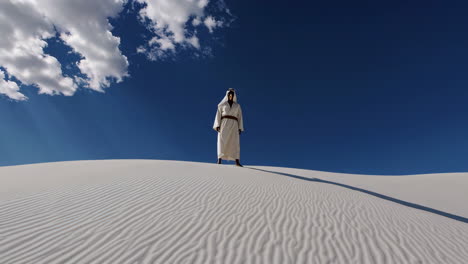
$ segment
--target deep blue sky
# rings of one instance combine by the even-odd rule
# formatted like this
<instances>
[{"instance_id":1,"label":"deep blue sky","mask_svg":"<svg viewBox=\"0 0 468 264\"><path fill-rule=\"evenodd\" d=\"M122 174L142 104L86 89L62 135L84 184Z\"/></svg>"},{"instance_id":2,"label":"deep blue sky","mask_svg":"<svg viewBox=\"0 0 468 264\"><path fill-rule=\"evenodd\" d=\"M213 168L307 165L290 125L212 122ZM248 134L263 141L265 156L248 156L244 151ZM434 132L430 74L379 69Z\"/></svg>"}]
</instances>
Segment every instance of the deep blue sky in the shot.
<instances>
[{"instance_id":1,"label":"deep blue sky","mask_svg":"<svg viewBox=\"0 0 468 264\"><path fill-rule=\"evenodd\" d=\"M21 91L30 99L24 102L13 102L0 97L0 166L56 161L94 159L159 159L216 162L216 133L212 128L216 107L229 87L235 88L244 113L245 131L241 136L241 162L245 165L260 165L293 167L325 171L368 174L411 174L468 171L468 28L467 3L447 1L392 1L388 4L351 1L299 1L288 4L283 1L225 1L237 18L230 28L223 29L212 42L213 58L193 59L189 51L179 53L176 60L151 62L134 50L145 41L141 37L145 30L138 22L134 13L129 13L112 22L115 35L121 36L121 50L129 59L131 77L106 89L105 94L81 89L73 97L38 95L35 87L23 87ZM67 49L50 40L49 52L64 61L71 58L65 56Z\"/></svg>"}]
</instances>

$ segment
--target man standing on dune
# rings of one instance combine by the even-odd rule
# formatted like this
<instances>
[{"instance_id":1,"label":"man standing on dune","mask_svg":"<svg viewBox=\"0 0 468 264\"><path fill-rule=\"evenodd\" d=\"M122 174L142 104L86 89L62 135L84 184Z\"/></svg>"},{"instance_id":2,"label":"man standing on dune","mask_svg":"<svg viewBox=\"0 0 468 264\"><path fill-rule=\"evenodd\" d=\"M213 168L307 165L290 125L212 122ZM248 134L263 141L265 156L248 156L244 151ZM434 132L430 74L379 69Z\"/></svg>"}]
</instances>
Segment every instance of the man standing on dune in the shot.
<instances>
[{"instance_id":1,"label":"man standing on dune","mask_svg":"<svg viewBox=\"0 0 468 264\"><path fill-rule=\"evenodd\" d=\"M236 160L236 165L242 167L240 163L240 135L242 131L244 131L241 107L237 102L236 94L234 89L230 88L227 91L225 96L218 105L217 111L213 127L218 132L217 145L218 164L221 164L221 160Z\"/></svg>"}]
</instances>

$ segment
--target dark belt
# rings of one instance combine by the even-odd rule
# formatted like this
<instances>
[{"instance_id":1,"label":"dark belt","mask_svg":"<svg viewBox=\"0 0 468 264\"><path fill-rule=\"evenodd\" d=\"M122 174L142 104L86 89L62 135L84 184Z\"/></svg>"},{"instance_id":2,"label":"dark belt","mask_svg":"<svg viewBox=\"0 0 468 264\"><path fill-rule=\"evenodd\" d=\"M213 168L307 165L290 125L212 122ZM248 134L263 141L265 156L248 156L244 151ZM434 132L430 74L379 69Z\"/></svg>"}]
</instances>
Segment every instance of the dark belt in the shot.
<instances>
[{"instance_id":1,"label":"dark belt","mask_svg":"<svg viewBox=\"0 0 468 264\"><path fill-rule=\"evenodd\" d=\"M234 120L238 121L238 118L234 116L229 115L225 115L221 117L221 119L226 118L230 119L234 119Z\"/></svg>"}]
</instances>

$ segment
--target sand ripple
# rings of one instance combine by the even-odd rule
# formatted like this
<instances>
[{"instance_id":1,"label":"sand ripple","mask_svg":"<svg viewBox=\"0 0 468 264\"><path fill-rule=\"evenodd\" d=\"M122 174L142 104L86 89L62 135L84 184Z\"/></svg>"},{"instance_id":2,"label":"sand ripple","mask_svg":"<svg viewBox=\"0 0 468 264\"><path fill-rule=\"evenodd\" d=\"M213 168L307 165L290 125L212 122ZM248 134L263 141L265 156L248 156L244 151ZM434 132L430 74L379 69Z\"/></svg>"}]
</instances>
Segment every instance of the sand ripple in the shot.
<instances>
[{"instance_id":1,"label":"sand ripple","mask_svg":"<svg viewBox=\"0 0 468 264\"><path fill-rule=\"evenodd\" d=\"M241 168L192 163L145 162L143 167L138 161L112 161L129 163L119 171L123 176L104 181L51 188L17 197L0 199L0 263L7 264L35 263L270 263L468 263L468 224L405 206L352 190L322 183L304 181L275 174ZM112 165L106 170L90 171L96 176L112 173ZM61 163L63 174L67 171L67 163Z\"/></svg>"}]
</instances>

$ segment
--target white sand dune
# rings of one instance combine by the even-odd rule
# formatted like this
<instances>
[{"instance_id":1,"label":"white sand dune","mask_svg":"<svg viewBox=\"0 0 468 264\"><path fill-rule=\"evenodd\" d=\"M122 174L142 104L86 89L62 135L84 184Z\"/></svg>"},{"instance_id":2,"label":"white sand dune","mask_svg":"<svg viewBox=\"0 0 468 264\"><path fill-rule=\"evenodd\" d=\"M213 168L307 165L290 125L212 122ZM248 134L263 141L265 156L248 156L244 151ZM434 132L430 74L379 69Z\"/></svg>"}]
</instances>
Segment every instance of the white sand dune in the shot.
<instances>
[{"instance_id":1,"label":"white sand dune","mask_svg":"<svg viewBox=\"0 0 468 264\"><path fill-rule=\"evenodd\" d=\"M175 161L143 160L103 160L48 163L5 167L0 168L0 264L35 263L282 263L468 263L468 173L459 173L395 176L375 176L344 174L295 169L256 166L240 168L234 166Z\"/></svg>"}]
</instances>

